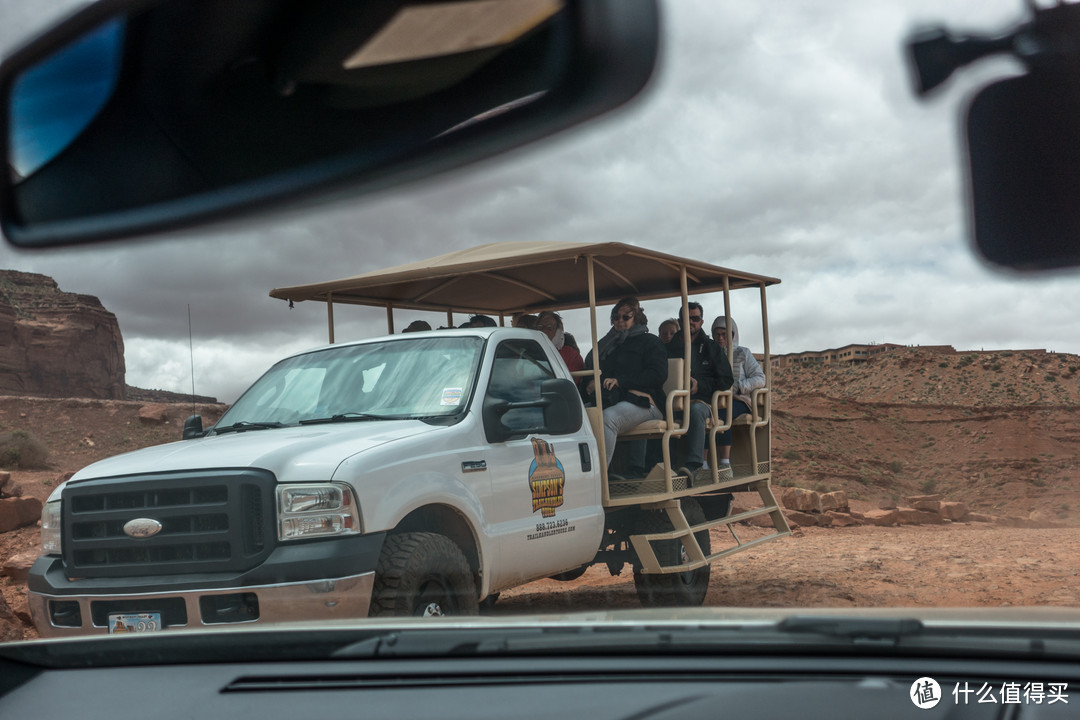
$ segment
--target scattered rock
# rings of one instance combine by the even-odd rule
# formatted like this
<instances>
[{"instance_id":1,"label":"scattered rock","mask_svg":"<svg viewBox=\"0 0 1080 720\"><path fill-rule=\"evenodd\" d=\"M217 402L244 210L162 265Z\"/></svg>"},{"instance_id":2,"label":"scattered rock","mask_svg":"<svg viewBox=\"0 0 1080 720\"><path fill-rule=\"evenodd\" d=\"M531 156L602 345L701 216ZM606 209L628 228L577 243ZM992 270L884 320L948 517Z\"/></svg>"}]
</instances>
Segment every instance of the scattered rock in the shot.
<instances>
[{"instance_id":1,"label":"scattered rock","mask_svg":"<svg viewBox=\"0 0 1080 720\"><path fill-rule=\"evenodd\" d=\"M939 500L918 500L911 503L914 509L926 511L926 512L939 513L943 502Z\"/></svg>"},{"instance_id":2,"label":"scattered rock","mask_svg":"<svg viewBox=\"0 0 1080 720\"><path fill-rule=\"evenodd\" d=\"M803 527L814 526L818 524L820 516L813 514L790 509L785 512L785 515L789 521Z\"/></svg>"},{"instance_id":3,"label":"scattered rock","mask_svg":"<svg viewBox=\"0 0 1080 720\"><path fill-rule=\"evenodd\" d=\"M5 487L10 483L11 479L10 472L4 471L0 471L0 496L5 496Z\"/></svg>"},{"instance_id":4,"label":"scattered rock","mask_svg":"<svg viewBox=\"0 0 1080 720\"><path fill-rule=\"evenodd\" d=\"M0 574L8 576L17 583L24 583L28 580L29 571L31 567L40 555L40 549L32 549L16 554L8 558L0 568Z\"/></svg>"},{"instance_id":5,"label":"scattered rock","mask_svg":"<svg viewBox=\"0 0 1080 720\"><path fill-rule=\"evenodd\" d=\"M944 519L937 512L929 512L912 508L904 508L902 507L897 509L899 524L940 524L944 523Z\"/></svg>"},{"instance_id":6,"label":"scattered rock","mask_svg":"<svg viewBox=\"0 0 1080 720\"><path fill-rule=\"evenodd\" d=\"M941 501L945 498L942 494L926 494L922 495L909 496L906 498L908 502L912 504L913 507L917 507L916 503L923 502Z\"/></svg>"},{"instance_id":7,"label":"scattered rock","mask_svg":"<svg viewBox=\"0 0 1080 720\"><path fill-rule=\"evenodd\" d=\"M824 516L829 518L831 526L836 527L845 527L857 525L860 523L851 514L839 512L833 510L829 510L824 513Z\"/></svg>"},{"instance_id":8,"label":"scattered rock","mask_svg":"<svg viewBox=\"0 0 1080 720\"><path fill-rule=\"evenodd\" d=\"M169 420L170 414L170 410L169 406L161 404L148 404L140 408L138 415L141 422L148 424L164 424Z\"/></svg>"}]
</instances>

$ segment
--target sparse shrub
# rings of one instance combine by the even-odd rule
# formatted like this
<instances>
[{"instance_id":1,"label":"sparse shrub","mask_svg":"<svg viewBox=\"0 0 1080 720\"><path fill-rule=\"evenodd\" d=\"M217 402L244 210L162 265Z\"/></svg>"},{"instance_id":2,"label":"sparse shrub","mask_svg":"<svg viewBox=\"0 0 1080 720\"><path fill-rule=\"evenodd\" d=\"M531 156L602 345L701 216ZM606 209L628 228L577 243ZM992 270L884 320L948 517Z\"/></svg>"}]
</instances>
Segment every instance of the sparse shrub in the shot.
<instances>
[{"instance_id":1,"label":"sparse shrub","mask_svg":"<svg viewBox=\"0 0 1080 720\"><path fill-rule=\"evenodd\" d=\"M1057 380L1056 376L1053 374L1049 374L1049 373L1045 375L1044 380L1046 382L1056 382Z\"/></svg>"},{"instance_id":2,"label":"sparse shrub","mask_svg":"<svg viewBox=\"0 0 1080 720\"><path fill-rule=\"evenodd\" d=\"M43 445L28 433L22 430L16 430L8 433L0 433L0 467L8 469L29 470L45 469L48 459L48 451Z\"/></svg>"},{"instance_id":3,"label":"sparse shrub","mask_svg":"<svg viewBox=\"0 0 1080 720\"><path fill-rule=\"evenodd\" d=\"M991 370L997 372L1001 371L1001 365L1002 364L994 362L990 367Z\"/></svg>"},{"instance_id":4,"label":"sparse shrub","mask_svg":"<svg viewBox=\"0 0 1080 720\"><path fill-rule=\"evenodd\" d=\"M1000 353L1000 357L1011 357L1014 353L1010 351L1005 351Z\"/></svg>"},{"instance_id":5,"label":"sparse shrub","mask_svg":"<svg viewBox=\"0 0 1080 720\"><path fill-rule=\"evenodd\" d=\"M1040 477L1032 478L1031 484L1036 487L1042 488L1047 486L1048 484L1046 480Z\"/></svg>"},{"instance_id":6,"label":"sparse shrub","mask_svg":"<svg viewBox=\"0 0 1080 720\"><path fill-rule=\"evenodd\" d=\"M931 494L935 491L937 487L937 481L933 478L929 478L920 483L920 490L925 494Z\"/></svg>"},{"instance_id":7,"label":"sparse shrub","mask_svg":"<svg viewBox=\"0 0 1080 720\"><path fill-rule=\"evenodd\" d=\"M940 362L938 366L942 368L947 368L949 365L950 364L946 361Z\"/></svg>"},{"instance_id":8,"label":"sparse shrub","mask_svg":"<svg viewBox=\"0 0 1080 720\"><path fill-rule=\"evenodd\" d=\"M796 450L792 449L789 449L784 451L782 455L783 459L788 460L797 460L801 459L800 453Z\"/></svg>"},{"instance_id":9,"label":"sparse shrub","mask_svg":"<svg viewBox=\"0 0 1080 720\"><path fill-rule=\"evenodd\" d=\"M1000 382L996 381L990 384L990 387L995 388L1000 386Z\"/></svg>"},{"instance_id":10,"label":"sparse shrub","mask_svg":"<svg viewBox=\"0 0 1080 720\"><path fill-rule=\"evenodd\" d=\"M901 462L897 460L893 460L895 461L890 462L888 466L890 471L895 474L899 474L902 470L903 466Z\"/></svg>"}]
</instances>

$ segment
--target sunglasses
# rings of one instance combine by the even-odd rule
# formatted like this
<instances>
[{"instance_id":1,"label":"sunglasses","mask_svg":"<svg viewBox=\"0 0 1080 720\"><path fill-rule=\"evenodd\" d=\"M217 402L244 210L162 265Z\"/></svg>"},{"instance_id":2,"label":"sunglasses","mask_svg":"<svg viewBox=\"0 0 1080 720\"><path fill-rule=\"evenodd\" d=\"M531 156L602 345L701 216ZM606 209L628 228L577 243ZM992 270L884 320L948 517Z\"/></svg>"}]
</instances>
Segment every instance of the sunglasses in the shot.
<instances>
[{"instance_id":1,"label":"sunglasses","mask_svg":"<svg viewBox=\"0 0 1080 720\"><path fill-rule=\"evenodd\" d=\"M703 320L702 316L691 316L693 315L689 316L689 321L693 323L699 323Z\"/></svg>"},{"instance_id":2,"label":"sunglasses","mask_svg":"<svg viewBox=\"0 0 1080 720\"><path fill-rule=\"evenodd\" d=\"M617 318L625 322L633 319L635 315L632 311L631 313L627 314L620 314Z\"/></svg>"}]
</instances>

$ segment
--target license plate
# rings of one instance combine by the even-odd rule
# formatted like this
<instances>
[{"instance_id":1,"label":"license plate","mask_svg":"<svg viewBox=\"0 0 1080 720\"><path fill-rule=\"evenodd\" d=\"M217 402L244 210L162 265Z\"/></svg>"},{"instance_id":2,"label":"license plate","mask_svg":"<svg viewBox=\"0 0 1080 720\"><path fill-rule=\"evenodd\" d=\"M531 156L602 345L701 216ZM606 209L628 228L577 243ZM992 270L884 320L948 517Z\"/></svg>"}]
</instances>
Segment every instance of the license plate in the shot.
<instances>
[{"instance_id":1,"label":"license plate","mask_svg":"<svg viewBox=\"0 0 1080 720\"><path fill-rule=\"evenodd\" d=\"M109 614L109 634L155 632L164 629L160 613L131 613L127 614Z\"/></svg>"}]
</instances>

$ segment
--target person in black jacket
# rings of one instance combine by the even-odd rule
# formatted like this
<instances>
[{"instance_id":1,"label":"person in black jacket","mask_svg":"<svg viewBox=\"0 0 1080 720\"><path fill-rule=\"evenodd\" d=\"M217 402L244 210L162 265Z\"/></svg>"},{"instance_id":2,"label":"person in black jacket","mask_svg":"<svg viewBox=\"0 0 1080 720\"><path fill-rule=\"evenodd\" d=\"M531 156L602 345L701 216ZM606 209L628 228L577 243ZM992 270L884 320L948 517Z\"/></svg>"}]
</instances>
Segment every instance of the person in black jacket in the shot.
<instances>
[{"instance_id":1,"label":"person in black jacket","mask_svg":"<svg viewBox=\"0 0 1080 720\"><path fill-rule=\"evenodd\" d=\"M711 399L714 391L731 389L733 382L733 373L727 355L719 344L711 339L702 331L703 309L699 303L689 302L688 307L690 350L691 398L689 428L684 438L686 442L686 468L694 475L703 467L706 422L711 415ZM684 334L680 330L666 345L667 357L683 359L685 350ZM695 478L701 482L705 478Z\"/></svg>"},{"instance_id":2,"label":"person in black jacket","mask_svg":"<svg viewBox=\"0 0 1080 720\"><path fill-rule=\"evenodd\" d=\"M598 343L599 365L601 372L600 396L602 401L606 452L606 462L610 466L619 434L649 420L662 419L660 408L664 406L663 384L667 376L667 352L658 337L648 332L647 319L636 298L628 297L619 301L611 311L612 328ZM632 453L630 461L630 476L644 475L644 447L642 443L641 453ZM591 379L585 387L586 399L596 403L597 389ZM585 359L586 370L594 368L594 359L591 351Z\"/></svg>"}]
</instances>

